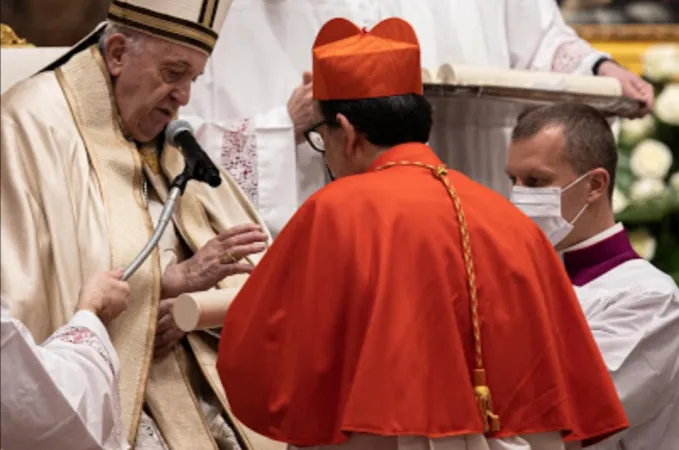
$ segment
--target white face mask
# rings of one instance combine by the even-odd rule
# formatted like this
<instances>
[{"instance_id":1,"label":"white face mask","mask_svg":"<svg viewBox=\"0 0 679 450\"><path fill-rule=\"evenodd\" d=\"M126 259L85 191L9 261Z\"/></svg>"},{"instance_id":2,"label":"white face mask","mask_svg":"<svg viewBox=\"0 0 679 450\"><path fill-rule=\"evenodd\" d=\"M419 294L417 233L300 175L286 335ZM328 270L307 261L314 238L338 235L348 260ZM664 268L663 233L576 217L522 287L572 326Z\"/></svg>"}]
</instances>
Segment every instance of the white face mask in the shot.
<instances>
[{"instance_id":1,"label":"white face mask","mask_svg":"<svg viewBox=\"0 0 679 450\"><path fill-rule=\"evenodd\" d=\"M562 217L561 206L561 194L585 178L589 174L584 174L564 188L554 187L534 188L515 186L512 188L511 199L512 203L538 225L548 238L554 247L557 245L574 229L574 224L587 208L588 204L586 203L570 223Z\"/></svg>"}]
</instances>

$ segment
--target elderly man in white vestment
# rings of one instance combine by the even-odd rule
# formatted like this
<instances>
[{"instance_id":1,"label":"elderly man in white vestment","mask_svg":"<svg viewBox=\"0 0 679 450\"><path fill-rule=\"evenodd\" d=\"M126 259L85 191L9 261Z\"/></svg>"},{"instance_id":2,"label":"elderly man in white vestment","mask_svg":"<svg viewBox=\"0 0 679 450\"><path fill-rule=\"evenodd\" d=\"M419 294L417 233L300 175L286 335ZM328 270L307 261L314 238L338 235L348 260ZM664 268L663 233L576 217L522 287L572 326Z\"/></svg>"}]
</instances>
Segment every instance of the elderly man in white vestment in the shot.
<instances>
[{"instance_id":1,"label":"elderly man in white vestment","mask_svg":"<svg viewBox=\"0 0 679 450\"><path fill-rule=\"evenodd\" d=\"M51 335L45 343L38 346L21 322L13 318L3 296L1 315L1 407L0 446L5 450L92 450L96 449L115 450L126 450L128 445L123 432L117 383L120 367L118 358L105 326L127 308L129 296L129 285L122 281L123 269L98 275L85 285L80 294L76 313L66 324Z\"/></svg>"},{"instance_id":2,"label":"elderly man in white vestment","mask_svg":"<svg viewBox=\"0 0 679 450\"><path fill-rule=\"evenodd\" d=\"M614 76L621 81L624 94L652 103L653 95L650 85L607 59L607 55L597 52L565 24L554 0L495 0L473 1L451 0L297 0L293 1L235 0L223 27L221 39L207 65L205 74L195 85L191 102L180 113L193 123L206 150L227 169L253 201L272 232L276 234L305 199L328 181L329 177L322 157L304 142L303 132L311 125L311 77L302 73L311 69L311 45L322 24L333 17L343 17L368 28L387 17L401 17L413 24L421 44L423 67L438 68L442 63ZM482 100L446 100L434 98L435 123L430 142L444 162L481 183L506 194L509 188L504 172L506 150L518 110L511 104Z\"/></svg>"},{"instance_id":3,"label":"elderly man in white vestment","mask_svg":"<svg viewBox=\"0 0 679 450\"><path fill-rule=\"evenodd\" d=\"M169 183L184 169L180 150L164 142L163 130L189 100L192 82L201 74L231 3L227 0L113 0L106 22L46 70L14 86L2 96L1 126L2 264L2 295L9 301L12 314L24 323L38 343L69 321L75 308L74 300L83 281L98 271L127 266L147 242L168 194ZM230 302L271 238L249 201L226 171L221 171L222 184L214 189L196 182L190 182L158 247L130 279L130 308L108 326L112 341L119 354L121 409L127 440L137 449L205 450L266 447L266 443L234 422L215 370L216 338L204 332L181 333L174 322L171 311L174 300L181 294Z\"/></svg>"},{"instance_id":4,"label":"elderly man in white vestment","mask_svg":"<svg viewBox=\"0 0 679 450\"><path fill-rule=\"evenodd\" d=\"M629 429L593 447L599 450L676 450L679 445L679 290L673 280L634 252L622 224L615 222L611 204L617 160L617 147L607 122L595 109L584 105L557 105L534 110L520 119L515 129L508 155L507 172L513 184L512 201L539 225L562 255L565 266L614 382L630 424Z\"/></svg>"}]
</instances>

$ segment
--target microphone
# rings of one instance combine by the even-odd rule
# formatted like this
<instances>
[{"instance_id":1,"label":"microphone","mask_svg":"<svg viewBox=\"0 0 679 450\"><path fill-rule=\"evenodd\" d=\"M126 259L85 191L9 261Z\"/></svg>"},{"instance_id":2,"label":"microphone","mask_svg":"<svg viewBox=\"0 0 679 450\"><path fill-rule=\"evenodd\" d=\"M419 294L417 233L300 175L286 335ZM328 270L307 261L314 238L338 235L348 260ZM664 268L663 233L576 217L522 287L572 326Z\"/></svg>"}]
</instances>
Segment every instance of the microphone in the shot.
<instances>
[{"instance_id":1,"label":"microphone","mask_svg":"<svg viewBox=\"0 0 679 450\"><path fill-rule=\"evenodd\" d=\"M185 166L183 172L175 177L171 184L167 200L163 206L160 217L151 237L144 247L124 271L123 281L128 280L145 261L158 243L164 231L170 222L179 197L184 193L187 183L191 180L201 181L214 188L221 184L220 172L194 138L192 127L188 122L181 120L175 120L168 125L165 131L165 138L168 143L181 149L185 162Z\"/></svg>"},{"instance_id":2,"label":"microphone","mask_svg":"<svg viewBox=\"0 0 679 450\"><path fill-rule=\"evenodd\" d=\"M192 174L191 178L206 183L213 188L219 186L221 182L220 172L196 140L193 134L193 129L187 121L183 120L173 120L167 127L165 133L165 139L171 145L180 148L185 159L186 166Z\"/></svg>"}]
</instances>

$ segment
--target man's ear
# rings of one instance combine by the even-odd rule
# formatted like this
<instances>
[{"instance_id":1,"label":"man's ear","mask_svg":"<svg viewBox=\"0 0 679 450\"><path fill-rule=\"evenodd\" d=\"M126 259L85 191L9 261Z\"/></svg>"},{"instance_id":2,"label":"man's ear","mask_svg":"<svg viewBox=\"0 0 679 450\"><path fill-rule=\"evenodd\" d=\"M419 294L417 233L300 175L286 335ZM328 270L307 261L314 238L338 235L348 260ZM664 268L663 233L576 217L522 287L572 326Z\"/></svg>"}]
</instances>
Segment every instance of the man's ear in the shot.
<instances>
[{"instance_id":1,"label":"man's ear","mask_svg":"<svg viewBox=\"0 0 679 450\"><path fill-rule=\"evenodd\" d=\"M602 168L596 168L590 172L589 188L587 196L587 203L594 203L602 197L608 197L608 191L611 179L607 171Z\"/></svg>"},{"instance_id":2,"label":"man's ear","mask_svg":"<svg viewBox=\"0 0 679 450\"><path fill-rule=\"evenodd\" d=\"M352 160L355 155L357 146L359 138L357 131L355 128L343 114L337 113L336 119L340 126L343 130L345 135L345 148L346 156Z\"/></svg>"},{"instance_id":3,"label":"man's ear","mask_svg":"<svg viewBox=\"0 0 679 450\"><path fill-rule=\"evenodd\" d=\"M110 73L113 77L119 76L122 70L123 64L123 56L125 53L127 43L127 39L124 35L115 33L106 40L104 47L104 55L107 67Z\"/></svg>"}]
</instances>

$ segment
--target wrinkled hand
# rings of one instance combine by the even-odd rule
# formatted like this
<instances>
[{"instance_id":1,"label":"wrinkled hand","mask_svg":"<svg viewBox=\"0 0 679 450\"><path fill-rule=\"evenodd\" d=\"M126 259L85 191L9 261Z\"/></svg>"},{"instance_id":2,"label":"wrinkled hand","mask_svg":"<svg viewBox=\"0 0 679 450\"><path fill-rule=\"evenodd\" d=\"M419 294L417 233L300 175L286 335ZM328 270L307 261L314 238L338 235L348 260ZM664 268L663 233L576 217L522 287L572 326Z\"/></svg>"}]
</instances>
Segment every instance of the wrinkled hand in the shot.
<instances>
[{"instance_id":1,"label":"wrinkled hand","mask_svg":"<svg viewBox=\"0 0 679 450\"><path fill-rule=\"evenodd\" d=\"M124 311L129 304L130 292L129 284L125 281L121 281L123 274L123 269L116 269L116 270L104 272L95 276L84 285L80 292L77 310L87 310L97 315L104 324L107 325Z\"/></svg>"},{"instance_id":2,"label":"wrinkled hand","mask_svg":"<svg viewBox=\"0 0 679 450\"><path fill-rule=\"evenodd\" d=\"M244 224L232 227L222 232L195 253L191 258L172 266L167 269L161 281L161 298L175 298L183 293L204 291L213 287L220 281L226 277L238 274L250 273L254 268L249 262L241 262L241 260L249 255L263 252L266 247L267 236L257 224ZM233 260L223 259L228 253L232 256Z\"/></svg>"},{"instance_id":3,"label":"wrinkled hand","mask_svg":"<svg viewBox=\"0 0 679 450\"><path fill-rule=\"evenodd\" d=\"M168 298L160 301L154 347L154 357L158 358L162 358L169 354L180 340L187 334L179 329L174 320L172 311L176 298Z\"/></svg>"},{"instance_id":4,"label":"wrinkled hand","mask_svg":"<svg viewBox=\"0 0 679 450\"><path fill-rule=\"evenodd\" d=\"M293 123L296 143L298 145L305 140L304 133L307 129L311 127L313 123L312 81L312 74L309 72L304 72L302 82L293 92L287 104L288 112Z\"/></svg>"},{"instance_id":5,"label":"wrinkled hand","mask_svg":"<svg viewBox=\"0 0 679 450\"><path fill-rule=\"evenodd\" d=\"M605 61L599 66L598 75L612 77L618 79L621 84L622 90L624 96L643 101L646 105L639 113L632 116L634 118L643 117L651 111L654 101L654 93L652 85L647 82L640 77L630 72L612 61Z\"/></svg>"}]
</instances>

